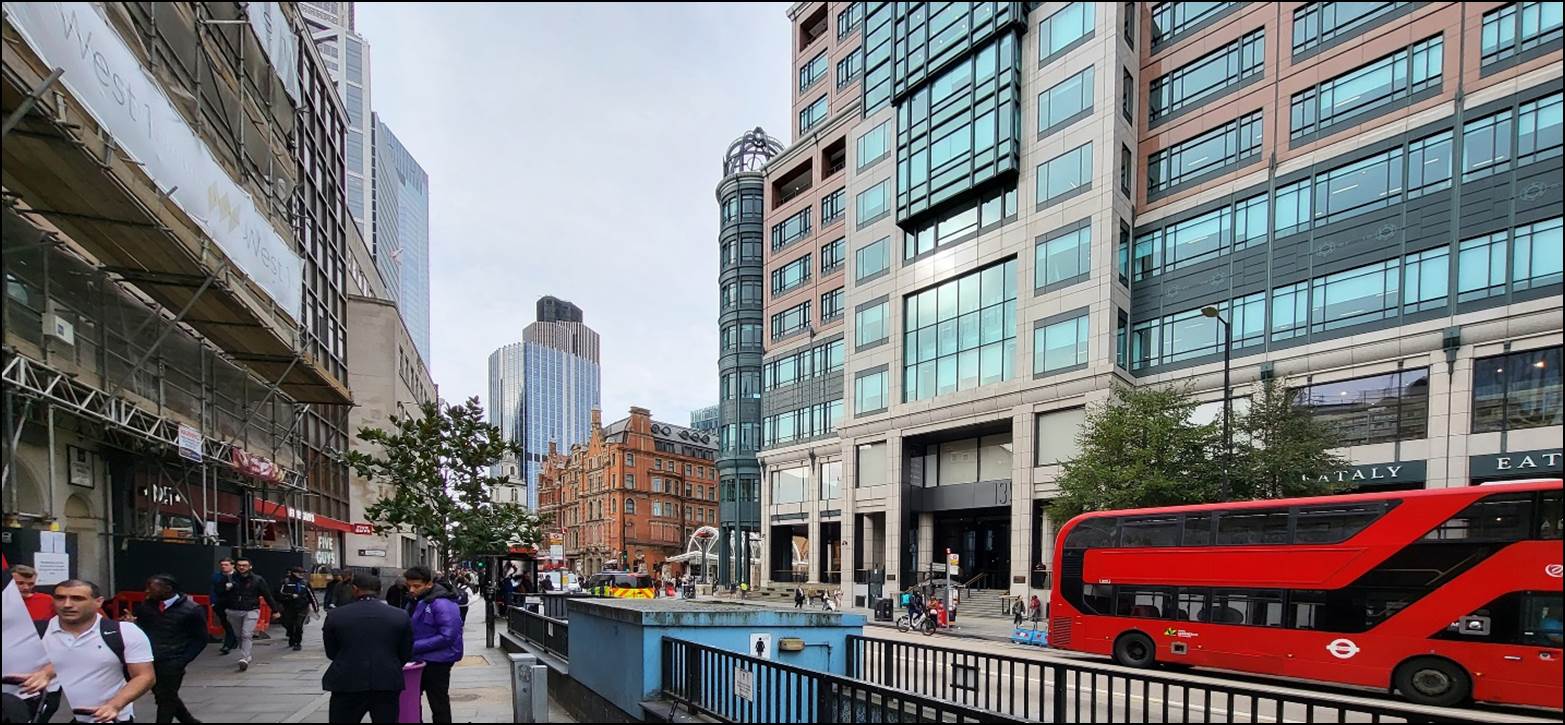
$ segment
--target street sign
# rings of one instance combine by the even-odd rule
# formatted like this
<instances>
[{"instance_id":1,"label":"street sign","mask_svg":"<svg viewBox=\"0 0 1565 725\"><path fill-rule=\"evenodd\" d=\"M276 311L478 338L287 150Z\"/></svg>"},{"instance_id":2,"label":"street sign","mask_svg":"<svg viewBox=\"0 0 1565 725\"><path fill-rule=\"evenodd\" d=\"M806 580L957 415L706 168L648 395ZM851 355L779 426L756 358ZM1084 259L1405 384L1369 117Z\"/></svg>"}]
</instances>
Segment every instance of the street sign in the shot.
<instances>
[{"instance_id":1,"label":"street sign","mask_svg":"<svg viewBox=\"0 0 1565 725\"><path fill-rule=\"evenodd\" d=\"M371 557L384 557L388 555L385 549L359 549L358 552L360 556Z\"/></svg>"},{"instance_id":2,"label":"street sign","mask_svg":"<svg viewBox=\"0 0 1565 725\"><path fill-rule=\"evenodd\" d=\"M197 429L182 424L178 426L177 438L179 453L181 457L194 462L199 462L203 461L202 444L202 437Z\"/></svg>"},{"instance_id":3,"label":"street sign","mask_svg":"<svg viewBox=\"0 0 1565 725\"><path fill-rule=\"evenodd\" d=\"M749 702L754 702L753 675L750 671L745 669L741 666L736 666L734 670L734 690L737 697Z\"/></svg>"}]
</instances>

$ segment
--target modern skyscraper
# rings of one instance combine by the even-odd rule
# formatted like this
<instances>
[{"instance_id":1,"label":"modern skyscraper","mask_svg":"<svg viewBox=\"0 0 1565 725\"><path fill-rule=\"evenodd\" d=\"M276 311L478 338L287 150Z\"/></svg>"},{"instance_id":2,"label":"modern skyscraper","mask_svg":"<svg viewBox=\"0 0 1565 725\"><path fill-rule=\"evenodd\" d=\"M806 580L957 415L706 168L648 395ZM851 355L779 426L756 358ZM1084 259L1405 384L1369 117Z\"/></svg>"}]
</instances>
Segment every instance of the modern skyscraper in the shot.
<instances>
[{"instance_id":1,"label":"modern skyscraper","mask_svg":"<svg viewBox=\"0 0 1565 725\"><path fill-rule=\"evenodd\" d=\"M1370 490L1450 486L1561 472L1562 248L1560 26L1539 3L980 3L799 2L790 7L797 139L766 165L766 321L761 462L768 474L759 519L768 522L763 567L770 580L877 581L898 588L950 551L960 554L964 578L1019 594L1047 589L1055 523L1045 513L1088 407L1107 399L1112 385L1192 384L1207 419L1222 415L1225 326L1230 324L1237 407L1262 380L1281 377L1338 435L1350 468L1319 474ZM841 311L844 356L830 354L832 317ZM816 262L846 263L839 283Z\"/></svg>"},{"instance_id":2,"label":"modern skyscraper","mask_svg":"<svg viewBox=\"0 0 1565 725\"><path fill-rule=\"evenodd\" d=\"M690 428L713 434L718 430L719 410L718 406L714 405L695 410L690 413Z\"/></svg>"},{"instance_id":3,"label":"modern skyscraper","mask_svg":"<svg viewBox=\"0 0 1565 725\"><path fill-rule=\"evenodd\" d=\"M537 302L537 320L523 329L523 342L506 345L493 352L489 359L489 381L488 418L509 439L520 443L524 450L519 460L504 460L492 471L492 475L508 475L525 486L525 492L497 491L498 500L537 507L537 473L553 442L561 451L588 440L594 411L600 403L599 335L584 324L582 309L569 302L547 295Z\"/></svg>"},{"instance_id":4,"label":"modern skyscraper","mask_svg":"<svg viewBox=\"0 0 1565 725\"><path fill-rule=\"evenodd\" d=\"M397 304L419 351L427 365L431 362L430 333L429 244L429 194L428 175L377 113L373 119L375 156L374 177L375 195L376 247L396 269Z\"/></svg>"},{"instance_id":5,"label":"modern skyscraper","mask_svg":"<svg viewBox=\"0 0 1565 725\"><path fill-rule=\"evenodd\" d=\"M730 585L753 580L751 540L760 534L760 468L755 454L760 448L762 333L764 319L762 289L764 271L762 246L766 163L782 149L781 144L757 127L732 143L723 157L723 177L715 190L720 209L720 339L719 362L720 384L718 424L719 449L717 463L720 480L720 539L718 546L720 583Z\"/></svg>"},{"instance_id":6,"label":"modern skyscraper","mask_svg":"<svg viewBox=\"0 0 1565 725\"><path fill-rule=\"evenodd\" d=\"M354 2L299 2L299 9L338 91L347 112L348 124L344 147L345 151L348 211L366 240L373 241L370 212L372 204L372 168L374 148L372 141L370 47L354 29ZM381 270L388 281L395 278Z\"/></svg>"}]
</instances>

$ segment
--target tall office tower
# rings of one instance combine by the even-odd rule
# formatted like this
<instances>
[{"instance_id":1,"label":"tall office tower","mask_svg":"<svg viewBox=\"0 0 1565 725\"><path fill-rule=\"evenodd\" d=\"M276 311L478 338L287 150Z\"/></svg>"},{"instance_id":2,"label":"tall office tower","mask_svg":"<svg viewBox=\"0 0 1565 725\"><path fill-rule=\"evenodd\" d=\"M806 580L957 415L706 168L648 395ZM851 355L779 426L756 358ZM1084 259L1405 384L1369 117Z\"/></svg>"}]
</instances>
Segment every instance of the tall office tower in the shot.
<instances>
[{"instance_id":1,"label":"tall office tower","mask_svg":"<svg viewBox=\"0 0 1565 725\"><path fill-rule=\"evenodd\" d=\"M333 79L347 112L348 124L344 146L347 177L347 209L366 240L372 241L371 219L373 146L371 120L370 46L354 30L354 2L299 2L298 7L326 67ZM381 270L386 279L395 278Z\"/></svg>"},{"instance_id":2,"label":"tall office tower","mask_svg":"<svg viewBox=\"0 0 1565 725\"><path fill-rule=\"evenodd\" d=\"M767 333L763 385L763 568L769 581L853 582L854 595L906 584L955 552L971 585L1021 594L1049 589L1054 523L1045 512L1089 407L1106 400L1113 385L1190 384L1206 421L1222 416L1225 329L1231 329L1235 408L1265 379L1282 379L1337 435L1349 468L1318 473L1365 491L1449 486L1561 473L1561 250L1561 21L1546 3L980 3L797 2L788 13L795 47L797 138L765 167ZM823 314L843 311L844 361L815 352L831 340ZM819 386L840 370L841 421ZM842 282L824 281L818 262L843 258Z\"/></svg>"},{"instance_id":3,"label":"tall office tower","mask_svg":"<svg viewBox=\"0 0 1565 725\"><path fill-rule=\"evenodd\" d=\"M397 303L418 350L427 365L431 362L430 333L429 226L429 179L427 173L378 115L373 116L374 142L375 246L387 259L385 266L394 267L396 294Z\"/></svg>"},{"instance_id":4,"label":"tall office tower","mask_svg":"<svg viewBox=\"0 0 1565 725\"><path fill-rule=\"evenodd\" d=\"M760 580L752 562L757 559L752 547L760 534L760 470L756 455L761 443L761 374L764 314L762 288L764 275L763 224L765 187L764 166L783 147L758 127L733 142L724 156L723 177L715 190L720 209L720 325L718 430L719 446L717 461L720 501L719 582L728 586Z\"/></svg>"},{"instance_id":5,"label":"tall office tower","mask_svg":"<svg viewBox=\"0 0 1565 725\"><path fill-rule=\"evenodd\" d=\"M690 413L690 427L695 430L712 433L717 431L719 414L718 406L714 405L697 409Z\"/></svg>"}]
</instances>

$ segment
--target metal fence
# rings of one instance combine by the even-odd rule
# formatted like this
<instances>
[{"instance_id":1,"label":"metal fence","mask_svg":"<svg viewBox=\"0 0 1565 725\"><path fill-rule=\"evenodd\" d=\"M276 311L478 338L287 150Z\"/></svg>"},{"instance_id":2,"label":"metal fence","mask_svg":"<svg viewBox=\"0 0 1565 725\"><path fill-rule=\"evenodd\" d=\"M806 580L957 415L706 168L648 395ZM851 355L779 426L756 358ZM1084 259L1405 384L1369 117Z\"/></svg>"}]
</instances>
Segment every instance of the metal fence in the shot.
<instances>
[{"instance_id":1,"label":"metal fence","mask_svg":"<svg viewBox=\"0 0 1565 725\"><path fill-rule=\"evenodd\" d=\"M1031 659L909 642L850 636L847 653L847 676L877 685L1027 721L1090 723L1197 723L1308 722L1312 723L1489 722L1485 718L1466 717L1446 711L1435 712L1399 703L1318 697L1257 686L1189 678L1154 671L1134 672L1094 663Z\"/></svg>"},{"instance_id":2,"label":"metal fence","mask_svg":"<svg viewBox=\"0 0 1565 725\"><path fill-rule=\"evenodd\" d=\"M542 649L547 653L565 660L569 660L568 622L533 611L529 608L512 606L507 611L507 630L514 636Z\"/></svg>"},{"instance_id":3,"label":"metal fence","mask_svg":"<svg viewBox=\"0 0 1565 725\"><path fill-rule=\"evenodd\" d=\"M817 723L838 722L861 723L923 722L953 723L982 722L1025 722L1021 719L886 686L783 664L667 636L662 641L662 695L707 716L725 722L768 723Z\"/></svg>"}]
</instances>

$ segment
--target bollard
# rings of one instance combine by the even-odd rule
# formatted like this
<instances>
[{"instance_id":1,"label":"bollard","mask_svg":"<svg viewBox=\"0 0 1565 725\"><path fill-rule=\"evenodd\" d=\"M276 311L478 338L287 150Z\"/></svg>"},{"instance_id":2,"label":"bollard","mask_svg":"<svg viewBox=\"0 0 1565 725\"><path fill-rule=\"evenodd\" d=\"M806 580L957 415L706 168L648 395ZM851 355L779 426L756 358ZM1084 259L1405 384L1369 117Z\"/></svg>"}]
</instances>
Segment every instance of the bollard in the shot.
<instances>
[{"instance_id":1,"label":"bollard","mask_svg":"<svg viewBox=\"0 0 1565 725\"><path fill-rule=\"evenodd\" d=\"M509 655L512 671L513 701L513 712L514 722L521 723L548 722L547 666L538 663L536 656L526 653L515 653Z\"/></svg>"}]
</instances>

